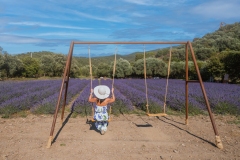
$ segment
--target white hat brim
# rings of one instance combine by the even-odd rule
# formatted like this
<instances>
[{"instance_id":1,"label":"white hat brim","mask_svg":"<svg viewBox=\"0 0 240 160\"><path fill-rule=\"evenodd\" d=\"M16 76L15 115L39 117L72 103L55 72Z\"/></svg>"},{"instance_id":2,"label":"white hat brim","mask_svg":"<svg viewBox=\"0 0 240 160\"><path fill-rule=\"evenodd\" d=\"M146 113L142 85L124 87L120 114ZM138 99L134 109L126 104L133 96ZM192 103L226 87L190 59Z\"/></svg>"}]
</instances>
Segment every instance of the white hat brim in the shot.
<instances>
[{"instance_id":1,"label":"white hat brim","mask_svg":"<svg viewBox=\"0 0 240 160\"><path fill-rule=\"evenodd\" d=\"M108 98L110 94L110 88L108 86L104 85L98 85L100 86L96 86L94 89L94 93L97 98L102 99ZM99 94L98 91L98 90L100 87L104 87L106 92L104 95Z\"/></svg>"}]
</instances>

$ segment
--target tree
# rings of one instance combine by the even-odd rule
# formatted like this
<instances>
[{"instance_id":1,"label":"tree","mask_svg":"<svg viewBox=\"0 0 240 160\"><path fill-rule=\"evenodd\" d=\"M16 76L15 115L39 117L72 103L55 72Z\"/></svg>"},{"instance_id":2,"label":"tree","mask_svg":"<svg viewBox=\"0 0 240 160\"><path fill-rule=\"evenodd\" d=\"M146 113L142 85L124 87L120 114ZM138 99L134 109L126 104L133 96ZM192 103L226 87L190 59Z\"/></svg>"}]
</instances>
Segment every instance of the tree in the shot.
<instances>
[{"instance_id":1,"label":"tree","mask_svg":"<svg viewBox=\"0 0 240 160\"><path fill-rule=\"evenodd\" d=\"M220 60L219 56L214 56L210 58L207 62L206 67L207 71L211 74L211 77L212 75L214 79L219 81L223 77L225 72L224 67L224 65Z\"/></svg>"},{"instance_id":2,"label":"tree","mask_svg":"<svg viewBox=\"0 0 240 160\"><path fill-rule=\"evenodd\" d=\"M49 76L53 76L55 67L55 61L52 55L43 55L41 58L41 63L40 67L44 74L45 77L45 75Z\"/></svg>"},{"instance_id":3,"label":"tree","mask_svg":"<svg viewBox=\"0 0 240 160\"><path fill-rule=\"evenodd\" d=\"M166 56L169 52L169 48L164 48L158 51L157 52L155 56L157 58Z\"/></svg>"},{"instance_id":4,"label":"tree","mask_svg":"<svg viewBox=\"0 0 240 160\"><path fill-rule=\"evenodd\" d=\"M67 56L62 54L56 54L58 55L54 55L55 64L54 71L54 76L62 76L63 72L64 72L64 68L66 63ZM78 66L79 67L78 63L76 62Z\"/></svg>"},{"instance_id":5,"label":"tree","mask_svg":"<svg viewBox=\"0 0 240 160\"><path fill-rule=\"evenodd\" d=\"M166 73L167 68L166 63L161 60L158 60L160 59L149 57L151 58L146 58L146 75L148 76L155 77L153 76L158 76L165 77L167 72ZM138 76L143 76L144 74L144 59L139 59L141 60L136 61L133 66L133 73Z\"/></svg>"},{"instance_id":6,"label":"tree","mask_svg":"<svg viewBox=\"0 0 240 160\"><path fill-rule=\"evenodd\" d=\"M171 66L170 69L170 78L183 79L185 78L185 62L181 61L179 62L172 62L170 66Z\"/></svg>"},{"instance_id":7,"label":"tree","mask_svg":"<svg viewBox=\"0 0 240 160\"><path fill-rule=\"evenodd\" d=\"M135 61L136 61L143 58L143 53L136 53L135 57Z\"/></svg>"},{"instance_id":8,"label":"tree","mask_svg":"<svg viewBox=\"0 0 240 160\"><path fill-rule=\"evenodd\" d=\"M130 64L127 60L121 58L117 60L116 65L115 76L118 78L124 78L130 76L132 73L132 68ZM111 67L110 75L111 75L113 70L112 69Z\"/></svg>"},{"instance_id":9,"label":"tree","mask_svg":"<svg viewBox=\"0 0 240 160\"><path fill-rule=\"evenodd\" d=\"M224 68L227 74L229 74L229 78L235 83L236 81L240 79L240 62L239 64L240 56L240 52L238 51L229 51L231 52L227 52L223 55L222 59L223 65L224 63Z\"/></svg>"},{"instance_id":10,"label":"tree","mask_svg":"<svg viewBox=\"0 0 240 160\"><path fill-rule=\"evenodd\" d=\"M147 73L151 74L149 75L153 77L158 76L162 76L160 77L166 76L167 71L167 67L166 63L161 60L154 58L150 58L152 57L146 59L146 67Z\"/></svg>"},{"instance_id":11,"label":"tree","mask_svg":"<svg viewBox=\"0 0 240 160\"><path fill-rule=\"evenodd\" d=\"M38 77L38 74L40 69L40 65L39 61L38 61L34 58L29 57L25 57L23 60L24 71L23 72L23 76L28 77Z\"/></svg>"},{"instance_id":12,"label":"tree","mask_svg":"<svg viewBox=\"0 0 240 160\"><path fill-rule=\"evenodd\" d=\"M77 61L74 59L72 59L71 67L70 72L70 76L75 78L79 76L80 74L80 69L77 64Z\"/></svg>"},{"instance_id":13,"label":"tree","mask_svg":"<svg viewBox=\"0 0 240 160\"><path fill-rule=\"evenodd\" d=\"M1 55L1 61L0 59L2 73L0 73L4 76L9 77L14 77L16 75L20 75L19 71L22 70L23 66L21 60L20 60L15 56L13 56L9 54L6 52L5 51L3 55Z\"/></svg>"},{"instance_id":14,"label":"tree","mask_svg":"<svg viewBox=\"0 0 240 160\"><path fill-rule=\"evenodd\" d=\"M109 69L110 71L110 66L108 64L104 63L100 63L97 70L97 76L100 77L106 77L104 76L109 77L110 77L110 73L109 75L110 72Z\"/></svg>"}]
</instances>

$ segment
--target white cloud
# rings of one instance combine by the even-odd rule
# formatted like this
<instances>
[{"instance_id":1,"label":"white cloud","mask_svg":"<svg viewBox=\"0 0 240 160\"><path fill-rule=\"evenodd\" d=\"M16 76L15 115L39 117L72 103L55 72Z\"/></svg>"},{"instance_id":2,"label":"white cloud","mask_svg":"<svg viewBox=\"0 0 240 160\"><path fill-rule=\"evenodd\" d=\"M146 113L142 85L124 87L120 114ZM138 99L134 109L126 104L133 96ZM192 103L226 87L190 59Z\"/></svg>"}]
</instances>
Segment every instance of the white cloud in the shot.
<instances>
[{"instance_id":1,"label":"white cloud","mask_svg":"<svg viewBox=\"0 0 240 160\"><path fill-rule=\"evenodd\" d=\"M0 35L0 42L3 43L21 43L19 44L28 43L39 43L43 42L43 40L38 38L27 37L15 35L1 34Z\"/></svg>"},{"instance_id":2,"label":"white cloud","mask_svg":"<svg viewBox=\"0 0 240 160\"><path fill-rule=\"evenodd\" d=\"M123 0L126 2L135 4L139 5L150 6L167 6L178 5L183 3L187 0L171 0L173 1L165 0L160 0L162 1L158 0Z\"/></svg>"},{"instance_id":3,"label":"white cloud","mask_svg":"<svg viewBox=\"0 0 240 160\"><path fill-rule=\"evenodd\" d=\"M239 18L240 12L240 1L236 0L230 0L226 1L220 0L216 0L208 2L199 5L193 8L192 11L193 13L209 18L223 19L230 18Z\"/></svg>"},{"instance_id":4,"label":"white cloud","mask_svg":"<svg viewBox=\"0 0 240 160\"><path fill-rule=\"evenodd\" d=\"M74 13L80 16L87 18L98 20L102 21L117 22L117 23L121 22L125 22L128 20L125 18L123 18L119 16L113 15L106 17L107 16L102 17L88 14L81 12L77 11L73 11Z\"/></svg>"},{"instance_id":5,"label":"white cloud","mask_svg":"<svg viewBox=\"0 0 240 160\"><path fill-rule=\"evenodd\" d=\"M108 37L108 35L107 35L103 33L104 34L94 33L86 33L70 32L49 32L45 33L40 33L35 35L41 37L49 36L54 37L59 37L57 38L61 37L61 38L65 37L69 38L69 37L73 38L74 36L74 38L83 39L83 38L85 39L89 39L89 37L93 37L96 38L97 36L97 39L107 39Z\"/></svg>"},{"instance_id":6,"label":"white cloud","mask_svg":"<svg viewBox=\"0 0 240 160\"><path fill-rule=\"evenodd\" d=\"M83 30L84 29L92 29L90 28L78 27L72 26L60 25L50 24L38 22L11 22L8 24L12 25L16 25L29 26L34 26L45 27L58 28L73 29Z\"/></svg>"}]
</instances>

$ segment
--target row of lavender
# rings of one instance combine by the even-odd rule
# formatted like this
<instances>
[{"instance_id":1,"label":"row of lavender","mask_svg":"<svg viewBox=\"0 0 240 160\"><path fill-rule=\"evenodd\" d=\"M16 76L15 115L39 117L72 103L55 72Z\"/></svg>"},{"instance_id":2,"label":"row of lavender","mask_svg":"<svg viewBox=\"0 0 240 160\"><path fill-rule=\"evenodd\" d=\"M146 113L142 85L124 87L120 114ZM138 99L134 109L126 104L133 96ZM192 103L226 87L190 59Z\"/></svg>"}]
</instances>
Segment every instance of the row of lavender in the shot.
<instances>
[{"instance_id":1,"label":"row of lavender","mask_svg":"<svg viewBox=\"0 0 240 160\"><path fill-rule=\"evenodd\" d=\"M29 109L33 112L44 107L49 108L49 114L54 112L61 84L61 80L47 80L43 81L35 81L13 82L0 82L0 109L8 107L16 108L19 110ZM180 111L185 105L185 81L179 80L169 80L167 91L166 88L166 79L147 79L147 93L149 106L154 106L160 108L163 106L165 93L167 96L167 105ZM116 102L111 104L112 108L116 108L120 109L133 110L133 106L145 110L146 102L146 87L143 79L115 79L114 86L115 90ZM204 83L208 98L212 108L224 103L237 108L240 110L240 86L238 85L214 83ZM88 102L88 98L90 91L90 81L88 80L71 79L69 84L67 102L76 95L79 94L79 96L74 103L72 107L73 110L79 113L83 113L91 108L92 104ZM205 110L206 106L199 83L191 83L189 86L189 104ZM93 80L93 87L102 84L106 85L112 88L112 80Z\"/></svg>"},{"instance_id":2,"label":"row of lavender","mask_svg":"<svg viewBox=\"0 0 240 160\"><path fill-rule=\"evenodd\" d=\"M9 108L14 111L8 111L11 112L23 110L29 110L33 112L37 111L39 108L48 106L49 108L50 113L54 113L55 107L59 93L61 84L61 80L35 80L37 81L7 82L1 82L0 85L0 109L3 110L6 108ZM68 103L70 99L82 90L89 82L88 80L83 80L71 79L69 85L67 100L67 104Z\"/></svg>"}]
</instances>

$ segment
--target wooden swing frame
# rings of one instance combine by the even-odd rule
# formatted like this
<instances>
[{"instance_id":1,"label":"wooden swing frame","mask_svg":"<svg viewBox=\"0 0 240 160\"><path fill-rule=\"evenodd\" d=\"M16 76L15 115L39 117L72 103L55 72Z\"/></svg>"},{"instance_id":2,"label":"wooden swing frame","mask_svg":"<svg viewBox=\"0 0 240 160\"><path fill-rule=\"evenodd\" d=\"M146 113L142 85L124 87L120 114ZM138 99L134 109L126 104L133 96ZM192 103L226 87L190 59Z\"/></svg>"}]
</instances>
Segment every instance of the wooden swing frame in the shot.
<instances>
[{"instance_id":1,"label":"wooden swing frame","mask_svg":"<svg viewBox=\"0 0 240 160\"><path fill-rule=\"evenodd\" d=\"M74 45L80 44L84 45L95 44L116 44L114 45L121 44L171 44L175 45L180 44L185 45L185 59L186 57L185 66L185 105L186 109L185 124L188 125L188 84L194 82L196 82L200 84L201 88L205 101L206 105L214 132L215 134L215 142L217 147L221 149L223 148L222 142L219 135L215 122L210 106L201 76L197 63L193 49L190 41L184 42L176 42L178 41L172 42L93 42L75 41L70 42L70 46L66 63L62 80L62 82L55 111L53 118L52 126L51 129L50 134L47 145L47 148L50 148L52 144L53 139L53 135L60 104L62 97L63 88L65 87L63 106L62 105L61 122L63 126L63 120L66 102L67 93L69 80L71 64ZM197 73L198 79L199 80L189 80L188 77L188 49L191 49L190 50L194 64Z\"/></svg>"}]
</instances>

